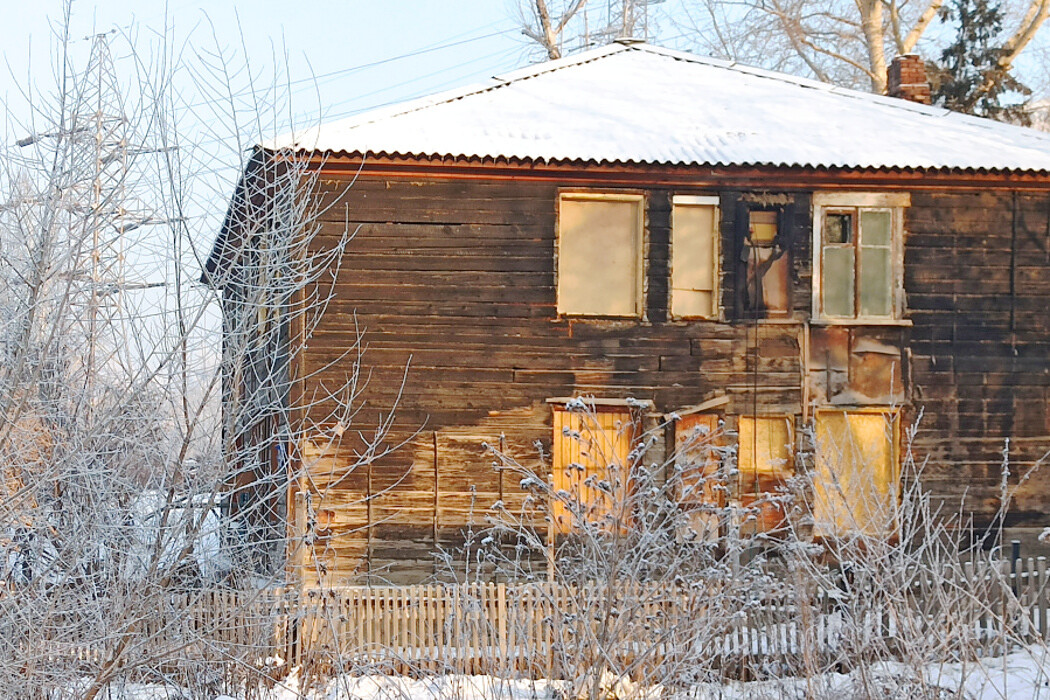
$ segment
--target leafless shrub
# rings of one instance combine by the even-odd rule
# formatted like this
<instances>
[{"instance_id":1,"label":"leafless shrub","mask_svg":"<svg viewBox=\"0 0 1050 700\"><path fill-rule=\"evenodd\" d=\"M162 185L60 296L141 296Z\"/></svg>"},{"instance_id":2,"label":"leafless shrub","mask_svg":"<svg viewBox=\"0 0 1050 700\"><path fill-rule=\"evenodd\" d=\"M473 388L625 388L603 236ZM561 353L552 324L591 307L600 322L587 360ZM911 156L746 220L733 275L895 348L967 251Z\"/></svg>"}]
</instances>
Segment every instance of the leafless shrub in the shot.
<instances>
[{"instance_id":1,"label":"leafless shrub","mask_svg":"<svg viewBox=\"0 0 1050 700\"><path fill-rule=\"evenodd\" d=\"M316 247L315 174L295 154L244 148L289 127L279 81L265 84L216 39L212 48L192 50L170 38L149 44L130 34L95 36L85 64L74 59L80 45L70 40L67 5L55 67L60 82L49 99L33 99L31 122L17 125L22 137L2 150L0 197L0 454L3 472L0 505L0 686L9 697L44 697L53 692L92 699L112 684L135 681L175 684L198 696L249 688L281 673L288 623L285 561L309 542L309 529L288 540L286 494L303 485L304 456L297 451L307 438L339 442L331 427L357 432L372 459L388 424L358 426L355 401L364 384L359 343L337 360L345 379L291 408L290 347L309 338L323 312L350 230ZM242 173L232 205L224 175ZM205 262L221 223L225 243ZM127 59L115 63L111 46Z\"/></svg>"},{"instance_id":2,"label":"leafless shrub","mask_svg":"<svg viewBox=\"0 0 1050 700\"><path fill-rule=\"evenodd\" d=\"M545 589L553 673L570 681L566 696L590 699L647 697L651 693L693 692L734 679L806 678L807 697L840 697L843 689L827 685L833 672L848 672L856 697L955 697L929 671L945 663L975 664L981 658L1043 643L1018 605L1017 586L999 552L973 540L968 516L939 504L921 485L923 468L910 448L917 426L905 433L899 492L879 522L869 509L853 515L878 524L814 536L814 453L833 447L819 444L811 430L794 456L796 476L760 499L739 500L735 447L725 447L724 425L695 435L667 460L651 461L666 426L659 423L638 434L637 423L620 428L633 434L633 448L625 463L588 430L570 431L563 437L579 443L578 462L567 466L587 475L567 489L497 453L500 466L518 472L547 521L497 508L479 548L498 576L511 580L551 580ZM594 405L583 399L573 406L583 424L597 425ZM771 511L781 515L775 527L758 527ZM873 486L871 502L881 502Z\"/></svg>"}]
</instances>

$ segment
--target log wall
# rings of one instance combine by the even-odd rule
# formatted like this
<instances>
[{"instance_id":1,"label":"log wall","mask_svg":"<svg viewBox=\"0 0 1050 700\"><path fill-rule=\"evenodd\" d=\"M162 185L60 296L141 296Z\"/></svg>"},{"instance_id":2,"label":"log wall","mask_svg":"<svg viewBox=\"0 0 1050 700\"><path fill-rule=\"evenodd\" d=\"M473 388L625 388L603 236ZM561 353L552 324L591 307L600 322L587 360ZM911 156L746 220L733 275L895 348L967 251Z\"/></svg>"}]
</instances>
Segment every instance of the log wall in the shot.
<instances>
[{"instance_id":1,"label":"log wall","mask_svg":"<svg viewBox=\"0 0 1050 700\"><path fill-rule=\"evenodd\" d=\"M918 450L931 456L930 483L950 497L967 485L969 503L985 521L994 511L1003 438L1010 435L1015 466L1029 465L1039 451L1049 448L1047 417L1050 269L1045 195L915 193L907 218L905 283L910 327L810 328L809 194L795 192L794 224L802 230L792 251L792 317L775 321L668 321L667 305L671 190L647 189L645 320L576 320L557 317L554 254L558 183L525 181L415 180L360 177L349 190L342 178L323 180L319 247L334 245L347 228L354 234L332 288L335 297L297 364L305 392L345 381L349 365L342 352L363 332L368 382L357 402L364 407L335 448L321 438L301 446L311 482L296 528L308 521L324 525L305 565L309 579L337 585L372 577L395 582L418 581L446 568L432 552L457 547L497 501L519 510L526 506L517 475L496 469L488 445L543 473L551 439L550 397L574 395L651 400L659 413L682 409L724 392L726 418L753 413L810 416L809 406L829 402L845 391L872 403L911 402L924 409ZM740 192L723 192L723 307L733 315L735 204ZM391 453L364 465L354 431L369 431L392 409L397 417L383 444ZM1047 490L1030 481L1017 498L1020 515L1033 518L1047 501Z\"/></svg>"}]
</instances>

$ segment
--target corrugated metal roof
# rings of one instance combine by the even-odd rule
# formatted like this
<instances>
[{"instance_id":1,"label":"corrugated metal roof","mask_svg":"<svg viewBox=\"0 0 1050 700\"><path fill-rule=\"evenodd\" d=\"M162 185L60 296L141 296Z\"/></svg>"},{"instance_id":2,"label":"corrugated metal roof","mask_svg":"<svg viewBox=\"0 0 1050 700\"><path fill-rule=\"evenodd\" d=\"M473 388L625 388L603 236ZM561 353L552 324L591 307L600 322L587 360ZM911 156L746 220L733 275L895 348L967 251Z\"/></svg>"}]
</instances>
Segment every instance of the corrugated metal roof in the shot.
<instances>
[{"instance_id":1,"label":"corrugated metal roof","mask_svg":"<svg viewBox=\"0 0 1050 700\"><path fill-rule=\"evenodd\" d=\"M388 107L279 138L263 146L335 153L475 158L501 158L543 162L573 161L697 165L764 165L859 168L964 169L1042 171L1050 169L1050 134L776 73L642 44L611 46L519 70L486 83Z\"/></svg>"}]
</instances>

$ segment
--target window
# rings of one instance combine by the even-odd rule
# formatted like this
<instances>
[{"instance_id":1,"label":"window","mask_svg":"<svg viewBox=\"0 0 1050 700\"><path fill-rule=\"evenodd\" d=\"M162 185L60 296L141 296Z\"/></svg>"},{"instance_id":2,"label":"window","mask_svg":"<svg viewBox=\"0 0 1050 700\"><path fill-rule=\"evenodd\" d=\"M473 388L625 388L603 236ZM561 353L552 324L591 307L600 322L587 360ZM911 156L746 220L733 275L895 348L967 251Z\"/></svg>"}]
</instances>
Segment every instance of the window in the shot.
<instances>
[{"instance_id":1,"label":"window","mask_svg":"<svg viewBox=\"0 0 1050 700\"><path fill-rule=\"evenodd\" d=\"M676 195L673 199L672 215L671 268L671 314L673 318L717 318L719 306L718 294L719 264L719 220L718 197L708 197Z\"/></svg>"},{"instance_id":2,"label":"window","mask_svg":"<svg viewBox=\"0 0 1050 700\"><path fill-rule=\"evenodd\" d=\"M753 508L757 530L764 532L778 529L784 523L784 515L781 499L787 480L793 473L793 419L788 416L740 416L738 426L738 439L739 493L742 506Z\"/></svg>"},{"instance_id":3,"label":"window","mask_svg":"<svg viewBox=\"0 0 1050 700\"><path fill-rule=\"evenodd\" d=\"M554 497L551 506L555 529L564 534L578 526L576 518L609 526L615 523L622 527L630 521L628 480L630 475L629 455L637 432L637 424L630 408L593 405L583 408L570 405L554 406L553 421L552 463Z\"/></svg>"},{"instance_id":4,"label":"window","mask_svg":"<svg viewBox=\"0 0 1050 700\"><path fill-rule=\"evenodd\" d=\"M898 414L891 409L875 408L849 411L831 409L818 410L815 421L816 456L815 461L813 514L815 534L821 536L845 536L856 534L887 537L895 528L895 506L897 502L899 425Z\"/></svg>"},{"instance_id":5,"label":"window","mask_svg":"<svg viewBox=\"0 0 1050 700\"><path fill-rule=\"evenodd\" d=\"M827 319L893 319L899 316L901 293L901 233L904 207L909 203L909 195L817 194L814 198L815 226L814 267L820 273L816 276L814 316Z\"/></svg>"},{"instance_id":6,"label":"window","mask_svg":"<svg viewBox=\"0 0 1050 700\"><path fill-rule=\"evenodd\" d=\"M644 211L642 195L611 193L563 193L559 200L557 271L557 309L560 314L586 316L641 317L642 303L643 258L642 252Z\"/></svg>"},{"instance_id":7,"label":"window","mask_svg":"<svg viewBox=\"0 0 1050 700\"><path fill-rule=\"evenodd\" d=\"M706 540L718 537L721 511L726 505L727 487L725 475L722 470L721 453L724 435L720 417L714 414L691 414L679 417L675 424L675 456L677 500L681 508L687 513L692 529Z\"/></svg>"},{"instance_id":8,"label":"window","mask_svg":"<svg viewBox=\"0 0 1050 700\"><path fill-rule=\"evenodd\" d=\"M746 195L737 202L735 217L735 311L738 317L755 318L787 317L791 310L792 249L794 236L794 204L791 196L782 194L768 195Z\"/></svg>"}]
</instances>

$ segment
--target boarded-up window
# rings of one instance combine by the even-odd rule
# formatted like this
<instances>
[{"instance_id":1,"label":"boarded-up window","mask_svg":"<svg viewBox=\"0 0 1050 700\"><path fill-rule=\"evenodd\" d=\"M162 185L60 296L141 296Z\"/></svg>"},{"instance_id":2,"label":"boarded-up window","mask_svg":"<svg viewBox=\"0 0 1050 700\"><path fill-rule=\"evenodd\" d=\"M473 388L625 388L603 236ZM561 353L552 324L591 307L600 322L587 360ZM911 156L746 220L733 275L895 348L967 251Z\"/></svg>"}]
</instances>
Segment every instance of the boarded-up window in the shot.
<instances>
[{"instance_id":1,"label":"boarded-up window","mask_svg":"<svg viewBox=\"0 0 1050 700\"><path fill-rule=\"evenodd\" d=\"M815 425L816 451L814 485L814 533L820 536L844 536L854 534L886 536L894 531L899 475L897 448L899 432L898 417L893 411L876 409L850 411L828 410L817 411Z\"/></svg>"},{"instance_id":2,"label":"boarded-up window","mask_svg":"<svg viewBox=\"0 0 1050 700\"><path fill-rule=\"evenodd\" d=\"M718 197L675 196L673 200L671 260L671 315L676 318L715 318L718 314L719 248L718 244L719 214Z\"/></svg>"},{"instance_id":3,"label":"boarded-up window","mask_svg":"<svg viewBox=\"0 0 1050 700\"><path fill-rule=\"evenodd\" d=\"M789 280L790 276L790 257L779 235L779 229L782 210L750 209L748 213L746 290L749 313L760 316L785 316L790 308Z\"/></svg>"},{"instance_id":4,"label":"boarded-up window","mask_svg":"<svg viewBox=\"0 0 1050 700\"><path fill-rule=\"evenodd\" d=\"M768 531L781 527L784 518L782 504L787 479L793 474L793 422L790 416L740 416L738 424L738 460L741 504L746 507L751 506L756 510L755 520L760 531Z\"/></svg>"},{"instance_id":5,"label":"boarded-up window","mask_svg":"<svg viewBox=\"0 0 1050 700\"><path fill-rule=\"evenodd\" d=\"M553 415L552 470L554 494L551 506L556 530L563 533L572 531L578 518L610 528L626 526L630 520L629 487L630 467L629 456L636 433L636 423L629 409L613 409L599 406L581 410L568 410L562 406L556 406Z\"/></svg>"},{"instance_id":6,"label":"boarded-up window","mask_svg":"<svg viewBox=\"0 0 1050 700\"><path fill-rule=\"evenodd\" d=\"M898 247L898 223L902 216L897 208L830 206L818 209L821 232L820 251L820 314L828 318L893 318L896 312L895 291L899 285L899 274L894 252Z\"/></svg>"},{"instance_id":7,"label":"boarded-up window","mask_svg":"<svg viewBox=\"0 0 1050 700\"><path fill-rule=\"evenodd\" d=\"M643 259L642 254L643 202L642 195L618 194L563 193L559 200L557 305L559 313L569 315L602 316L639 316L641 312Z\"/></svg>"},{"instance_id":8,"label":"boarded-up window","mask_svg":"<svg viewBox=\"0 0 1050 700\"><path fill-rule=\"evenodd\" d=\"M720 424L719 416L711 414L693 414L680 417L675 423L675 468L677 480L677 498L681 507L687 514L694 531L709 540L718 536L721 511L726 505L727 486L721 466L721 448L724 434Z\"/></svg>"}]
</instances>

